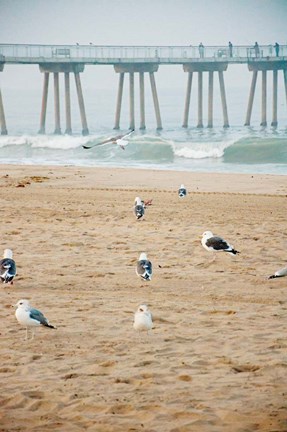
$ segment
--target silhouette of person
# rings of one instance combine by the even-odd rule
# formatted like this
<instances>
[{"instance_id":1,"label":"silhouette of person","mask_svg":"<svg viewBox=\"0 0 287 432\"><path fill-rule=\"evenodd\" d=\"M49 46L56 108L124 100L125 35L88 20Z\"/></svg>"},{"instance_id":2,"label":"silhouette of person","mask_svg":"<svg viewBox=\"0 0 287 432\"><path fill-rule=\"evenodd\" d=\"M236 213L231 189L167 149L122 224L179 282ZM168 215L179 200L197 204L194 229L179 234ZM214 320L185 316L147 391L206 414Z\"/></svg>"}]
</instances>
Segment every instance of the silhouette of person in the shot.
<instances>
[{"instance_id":1,"label":"silhouette of person","mask_svg":"<svg viewBox=\"0 0 287 432\"><path fill-rule=\"evenodd\" d=\"M279 55L279 49L280 47L278 43L276 42L274 46L276 55L277 58Z\"/></svg>"},{"instance_id":2,"label":"silhouette of person","mask_svg":"<svg viewBox=\"0 0 287 432\"><path fill-rule=\"evenodd\" d=\"M259 46L257 42L256 41L254 45L255 55L257 57L259 57L260 51Z\"/></svg>"},{"instance_id":3,"label":"silhouette of person","mask_svg":"<svg viewBox=\"0 0 287 432\"><path fill-rule=\"evenodd\" d=\"M229 41L228 47L229 45L229 56L232 57L233 57L233 44Z\"/></svg>"},{"instance_id":4,"label":"silhouette of person","mask_svg":"<svg viewBox=\"0 0 287 432\"><path fill-rule=\"evenodd\" d=\"M199 47L198 46L200 58L203 58L204 56L204 44L203 46L202 42L200 42Z\"/></svg>"}]
</instances>

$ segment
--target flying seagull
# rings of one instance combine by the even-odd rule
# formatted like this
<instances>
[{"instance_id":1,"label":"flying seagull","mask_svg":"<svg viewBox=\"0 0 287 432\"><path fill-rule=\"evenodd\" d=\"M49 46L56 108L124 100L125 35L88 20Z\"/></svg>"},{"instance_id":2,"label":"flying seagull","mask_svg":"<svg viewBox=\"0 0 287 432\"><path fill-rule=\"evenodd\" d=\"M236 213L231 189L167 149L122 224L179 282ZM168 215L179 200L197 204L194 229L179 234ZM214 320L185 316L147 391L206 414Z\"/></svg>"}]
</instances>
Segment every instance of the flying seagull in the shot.
<instances>
[{"instance_id":1,"label":"flying seagull","mask_svg":"<svg viewBox=\"0 0 287 432\"><path fill-rule=\"evenodd\" d=\"M182 183L178 191L179 198L180 196L181 198L186 196L187 195L187 191L184 185Z\"/></svg>"},{"instance_id":2,"label":"flying seagull","mask_svg":"<svg viewBox=\"0 0 287 432\"><path fill-rule=\"evenodd\" d=\"M152 277L152 263L148 260L147 255L146 253L141 253L139 257L139 259L137 263L136 272L138 276L147 281L150 281Z\"/></svg>"},{"instance_id":3,"label":"flying seagull","mask_svg":"<svg viewBox=\"0 0 287 432\"><path fill-rule=\"evenodd\" d=\"M13 257L13 253L11 249L5 249L4 252L3 259L0 260L0 280L4 283L6 283L13 284L13 280L16 274L16 266L15 261L11 258Z\"/></svg>"},{"instance_id":4,"label":"flying seagull","mask_svg":"<svg viewBox=\"0 0 287 432\"><path fill-rule=\"evenodd\" d=\"M222 238L218 236L214 236L212 232L211 231L207 231L203 233L201 242L203 247L208 251L217 252L227 252L232 254L235 255L239 253L239 251L235 250L229 243Z\"/></svg>"},{"instance_id":5,"label":"flying seagull","mask_svg":"<svg viewBox=\"0 0 287 432\"><path fill-rule=\"evenodd\" d=\"M125 138L129 137L134 131L134 129L133 129L128 132L128 133L120 135L114 136L115 137L110 137L98 143L97 143L90 145L83 145L83 148L86 149L90 149L97 146L104 145L110 143L115 144L119 146L124 150L126 145L128 144L128 142Z\"/></svg>"},{"instance_id":6,"label":"flying seagull","mask_svg":"<svg viewBox=\"0 0 287 432\"><path fill-rule=\"evenodd\" d=\"M275 272L273 275L269 276L268 280L269 279L271 279L281 277L287 276L287 267L286 267L284 268L283 268Z\"/></svg>"},{"instance_id":7,"label":"flying seagull","mask_svg":"<svg viewBox=\"0 0 287 432\"><path fill-rule=\"evenodd\" d=\"M148 335L148 331L152 329L152 324L153 326L152 319L152 315L148 308L148 306L144 304L140 305L135 313L134 318L134 322L133 326L135 330L139 332L146 331Z\"/></svg>"},{"instance_id":8,"label":"flying seagull","mask_svg":"<svg viewBox=\"0 0 287 432\"><path fill-rule=\"evenodd\" d=\"M32 329L32 340L34 337L34 327L37 327L41 325L46 327L55 329L54 325L50 325L47 319L39 310L32 308L29 301L24 299L18 301L15 307L17 307L15 314L17 319L20 324L26 327L26 341L28 338L28 328Z\"/></svg>"}]
</instances>

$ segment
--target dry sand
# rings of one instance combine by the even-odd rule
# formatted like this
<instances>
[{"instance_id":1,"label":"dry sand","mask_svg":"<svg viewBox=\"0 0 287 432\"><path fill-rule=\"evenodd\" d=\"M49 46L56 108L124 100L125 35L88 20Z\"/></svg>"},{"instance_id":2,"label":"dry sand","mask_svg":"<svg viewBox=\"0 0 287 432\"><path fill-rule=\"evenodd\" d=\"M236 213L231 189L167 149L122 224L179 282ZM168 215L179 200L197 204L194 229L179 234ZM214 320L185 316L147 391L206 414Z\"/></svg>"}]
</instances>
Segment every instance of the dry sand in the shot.
<instances>
[{"instance_id":1,"label":"dry sand","mask_svg":"<svg viewBox=\"0 0 287 432\"><path fill-rule=\"evenodd\" d=\"M134 170L63 167L1 166L0 182L1 204L1 248L11 247L19 270L14 285L1 285L0 431L73 431L215 432L287 431L287 378L286 301L287 277L268 281L267 276L286 264L287 254L286 213L287 176L204 174ZM28 298L58 329L39 328L34 340L24 341L25 331L16 321L12 305L22 298ZM235 257L220 253L212 263L212 254L201 248L200 235L208 229L225 238L242 253ZM154 328L149 336L136 334L132 327L134 311L141 302L147 302L154 316ZM136 260L144 250L154 265L154 277L150 283L141 282L135 272ZM136 221L132 209L135 196L153 200L144 220ZM183 182L189 193L185 199L178 199L177 189Z\"/></svg>"}]
</instances>

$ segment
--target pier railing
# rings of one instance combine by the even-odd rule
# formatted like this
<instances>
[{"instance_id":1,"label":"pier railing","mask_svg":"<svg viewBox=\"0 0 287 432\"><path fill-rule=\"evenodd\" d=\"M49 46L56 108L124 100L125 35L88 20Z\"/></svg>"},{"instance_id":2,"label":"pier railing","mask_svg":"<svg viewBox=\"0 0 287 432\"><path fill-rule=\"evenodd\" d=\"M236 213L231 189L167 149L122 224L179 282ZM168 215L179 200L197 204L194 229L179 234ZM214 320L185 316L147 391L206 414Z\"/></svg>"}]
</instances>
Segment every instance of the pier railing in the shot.
<instances>
[{"instance_id":1,"label":"pier railing","mask_svg":"<svg viewBox=\"0 0 287 432\"><path fill-rule=\"evenodd\" d=\"M105 64L114 64L126 62L133 63L148 62L160 64L181 64L193 61L209 61L235 63L247 63L251 60L262 59L282 60L287 58L287 45L281 45L276 53L275 45L262 45L257 49L253 46L208 46L204 47L194 46L112 46L84 45L50 45L0 44L0 62L15 64L19 63L36 64L48 62L51 63L66 63Z\"/></svg>"}]
</instances>

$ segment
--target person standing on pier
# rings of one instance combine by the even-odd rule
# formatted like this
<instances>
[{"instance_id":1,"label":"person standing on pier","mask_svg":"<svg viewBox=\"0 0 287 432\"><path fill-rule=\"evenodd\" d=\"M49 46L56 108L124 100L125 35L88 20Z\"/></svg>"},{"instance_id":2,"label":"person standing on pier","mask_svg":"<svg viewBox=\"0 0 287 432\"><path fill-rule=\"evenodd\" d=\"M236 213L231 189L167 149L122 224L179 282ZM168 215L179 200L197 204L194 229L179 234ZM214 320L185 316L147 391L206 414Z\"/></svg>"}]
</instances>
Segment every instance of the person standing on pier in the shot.
<instances>
[{"instance_id":1,"label":"person standing on pier","mask_svg":"<svg viewBox=\"0 0 287 432\"><path fill-rule=\"evenodd\" d=\"M278 43L276 42L274 46L275 50L276 57L280 56L279 55L279 51L280 47Z\"/></svg>"},{"instance_id":2,"label":"person standing on pier","mask_svg":"<svg viewBox=\"0 0 287 432\"><path fill-rule=\"evenodd\" d=\"M259 46L257 42L256 41L254 47L255 53L255 57L259 57L260 51Z\"/></svg>"},{"instance_id":3,"label":"person standing on pier","mask_svg":"<svg viewBox=\"0 0 287 432\"><path fill-rule=\"evenodd\" d=\"M229 41L228 47L229 45L229 56L232 57L233 57L233 44Z\"/></svg>"},{"instance_id":4,"label":"person standing on pier","mask_svg":"<svg viewBox=\"0 0 287 432\"><path fill-rule=\"evenodd\" d=\"M204 56L204 44L203 46L202 42L200 42L199 47L198 46L200 58L203 58Z\"/></svg>"}]
</instances>

